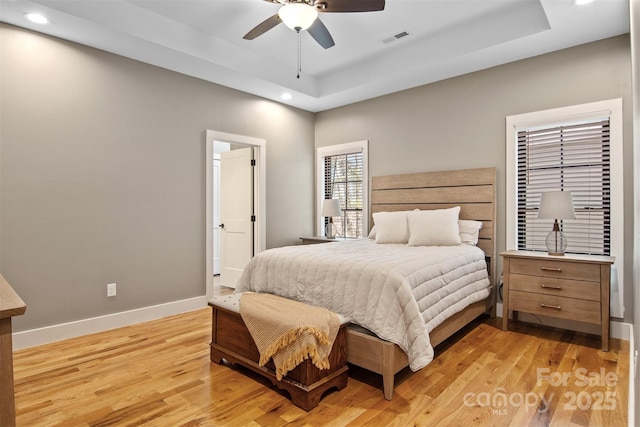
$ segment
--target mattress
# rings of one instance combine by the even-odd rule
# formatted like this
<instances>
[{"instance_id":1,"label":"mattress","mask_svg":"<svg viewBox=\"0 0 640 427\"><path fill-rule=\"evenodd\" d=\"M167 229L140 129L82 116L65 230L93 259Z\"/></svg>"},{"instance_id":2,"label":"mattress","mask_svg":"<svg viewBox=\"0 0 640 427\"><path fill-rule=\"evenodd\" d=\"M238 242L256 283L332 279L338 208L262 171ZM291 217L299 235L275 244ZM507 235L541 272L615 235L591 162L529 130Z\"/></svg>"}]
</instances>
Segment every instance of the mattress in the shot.
<instances>
[{"instance_id":1,"label":"mattress","mask_svg":"<svg viewBox=\"0 0 640 427\"><path fill-rule=\"evenodd\" d=\"M372 239L356 239L323 244L291 246L271 249L257 254L245 268L236 286L236 293L247 291L270 293L328 309L375 333L378 337L396 344L407 353L410 368L415 371L430 363L434 354L429 339L429 332L453 315L469 305L487 298L491 293L484 252L475 246L463 245L443 247L411 246L404 244L378 244Z\"/></svg>"}]
</instances>

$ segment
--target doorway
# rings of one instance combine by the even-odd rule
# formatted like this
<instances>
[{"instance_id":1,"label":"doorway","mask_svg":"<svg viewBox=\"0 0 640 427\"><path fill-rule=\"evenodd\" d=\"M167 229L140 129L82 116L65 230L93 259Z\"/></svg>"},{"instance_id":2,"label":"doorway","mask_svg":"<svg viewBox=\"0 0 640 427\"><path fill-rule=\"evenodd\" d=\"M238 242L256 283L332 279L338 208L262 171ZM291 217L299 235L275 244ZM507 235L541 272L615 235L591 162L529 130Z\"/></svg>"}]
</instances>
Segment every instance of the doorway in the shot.
<instances>
[{"instance_id":1,"label":"doorway","mask_svg":"<svg viewBox=\"0 0 640 427\"><path fill-rule=\"evenodd\" d=\"M266 245L266 223L265 219L266 209L266 141L263 139L215 131L207 129L206 134L206 295L209 300L214 294L214 259L218 257L223 248L216 248L214 236L214 231L219 224L213 217L216 213L214 202L217 198L214 179L215 151L215 146L244 147L253 147L255 163L254 176L254 198L255 232L253 238L254 253L264 250ZM219 227L216 233L220 233Z\"/></svg>"},{"instance_id":2,"label":"doorway","mask_svg":"<svg viewBox=\"0 0 640 427\"><path fill-rule=\"evenodd\" d=\"M220 159L221 153L231 151L231 146L229 143L217 141L213 141L213 173L212 182L213 186L211 194L212 199L213 219L213 273L214 277L220 275L221 268L220 267Z\"/></svg>"}]
</instances>

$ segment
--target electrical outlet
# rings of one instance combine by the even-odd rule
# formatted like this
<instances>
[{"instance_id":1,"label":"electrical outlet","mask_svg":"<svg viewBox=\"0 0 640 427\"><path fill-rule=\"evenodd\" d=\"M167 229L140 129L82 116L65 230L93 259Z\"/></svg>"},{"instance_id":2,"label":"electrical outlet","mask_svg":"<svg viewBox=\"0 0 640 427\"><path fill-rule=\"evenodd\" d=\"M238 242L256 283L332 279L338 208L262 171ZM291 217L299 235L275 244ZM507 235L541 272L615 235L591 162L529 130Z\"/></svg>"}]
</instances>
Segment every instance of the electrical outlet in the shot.
<instances>
[{"instance_id":1,"label":"electrical outlet","mask_svg":"<svg viewBox=\"0 0 640 427\"><path fill-rule=\"evenodd\" d=\"M116 291L117 293L116 287L116 283L112 283L107 285L107 295L108 297L112 297L116 296Z\"/></svg>"}]
</instances>

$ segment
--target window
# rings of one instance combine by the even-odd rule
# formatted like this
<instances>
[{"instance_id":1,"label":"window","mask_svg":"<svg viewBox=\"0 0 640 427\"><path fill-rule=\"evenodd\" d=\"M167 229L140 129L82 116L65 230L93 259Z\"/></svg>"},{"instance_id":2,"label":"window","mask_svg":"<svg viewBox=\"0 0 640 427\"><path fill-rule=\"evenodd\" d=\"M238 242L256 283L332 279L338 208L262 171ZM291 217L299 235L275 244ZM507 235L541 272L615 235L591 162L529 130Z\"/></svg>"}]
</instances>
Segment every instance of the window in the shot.
<instances>
[{"instance_id":1,"label":"window","mask_svg":"<svg viewBox=\"0 0 640 427\"><path fill-rule=\"evenodd\" d=\"M622 99L611 100L506 117L506 127L507 249L546 251L545 239L552 227L553 220L537 219L537 212L542 191L572 191L576 219L562 221L561 227L567 238L568 244L566 252L571 253L616 256L616 261L612 273L612 302L611 313L613 317L623 317L622 290L623 276L624 212L622 161Z\"/></svg>"},{"instance_id":2,"label":"window","mask_svg":"<svg viewBox=\"0 0 640 427\"><path fill-rule=\"evenodd\" d=\"M322 199L339 198L342 213L341 217L334 217L334 231L337 237L350 238L359 238L365 236L368 231L368 223L367 194L368 190L367 157L367 141L357 142L317 148L318 196L317 206L318 218L318 235L324 235L328 219L321 216Z\"/></svg>"}]
</instances>

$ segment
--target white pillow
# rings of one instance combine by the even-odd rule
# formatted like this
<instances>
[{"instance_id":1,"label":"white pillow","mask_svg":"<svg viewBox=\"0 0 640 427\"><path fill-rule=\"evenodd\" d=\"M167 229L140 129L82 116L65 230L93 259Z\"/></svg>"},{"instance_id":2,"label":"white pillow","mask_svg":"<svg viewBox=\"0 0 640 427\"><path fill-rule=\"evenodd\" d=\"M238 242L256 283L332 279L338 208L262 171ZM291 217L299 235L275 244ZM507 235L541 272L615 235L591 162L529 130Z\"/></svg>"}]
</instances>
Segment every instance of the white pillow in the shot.
<instances>
[{"instance_id":1,"label":"white pillow","mask_svg":"<svg viewBox=\"0 0 640 427\"><path fill-rule=\"evenodd\" d=\"M483 223L479 221L469 220L458 220L459 232L461 243L468 245L476 245L478 241L479 236L479 232L482 227Z\"/></svg>"},{"instance_id":2,"label":"white pillow","mask_svg":"<svg viewBox=\"0 0 640 427\"><path fill-rule=\"evenodd\" d=\"M479 232L483 225L482 221L468 220L458 220L459 229L459 233L462 244L476 246L479 238ZM375 224L370 231L368 235L368 239L376 239L376 229Z\"/></svg>"},{"instance_id":3,"label":"white pillow","mask_svg":"<svg viewBox=\"0 0 640 427\"><path fill-rule=\"evenodd\" d=\"M460 207L457 206L452 208L446 209L429 210L409 212L407 215L409 227L410 235L408 242L409 246L452 246L461 244L458 221Z\"/></svg>"},{"instance_id":4,"label":"white pillow","mask_svg":"<svg viewBox=\"0 0 640 427\"><path fill-rule=\"evenodd\" d=\"M407 221L407 211L399 211L397 212L379 212L372 214L376 229L375 238L376 243L407 243L409 239L409 231Z\"/></svg>"}]
</instances>

